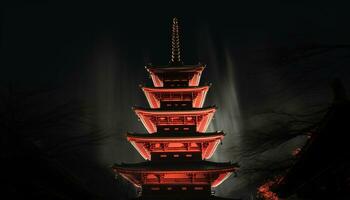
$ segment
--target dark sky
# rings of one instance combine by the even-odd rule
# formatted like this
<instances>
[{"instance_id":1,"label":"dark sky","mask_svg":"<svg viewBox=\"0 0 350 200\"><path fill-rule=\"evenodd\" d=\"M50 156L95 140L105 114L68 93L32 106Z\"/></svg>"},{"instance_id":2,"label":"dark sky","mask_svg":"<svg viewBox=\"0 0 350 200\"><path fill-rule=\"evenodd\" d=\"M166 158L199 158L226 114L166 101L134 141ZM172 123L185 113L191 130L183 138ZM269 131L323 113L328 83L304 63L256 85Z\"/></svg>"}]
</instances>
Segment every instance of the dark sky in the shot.
<instances>
[{"instance_id":1,"label":"dark sky","mask_svg":"<svg viewBox=\"0 0 350 200\"><path fill-rule=\"evenodd\" d=\"M198 57L198 35L203 34L203 29L208 28L216 46L220 47L225 44L237 50L272 48L282 46L294 47L299 45L316 43L329 44L339 44L349 43L348 11L346 5L320 1L305 3L282 3L277 1L273 3L244 3L240 2L229 4L193 3L173 3L169 5L164 3L153 3L121 4L105 5L96 3L67 5L55 4L42 4L8 5L3 8L2 39L2 46L5 52L3 59L13 78L21 80L31 78L39 80L61 80L81 63L97 45L104 41L112 46L117 46L123 56L136 62L152 61L154 63L167 63L169 56L169 24L173 15L180 18L183 34L182 43L184 47L184 60L190 63L196 63L200 59L206 60ZM27 75L33 73L32 77Z\"/></svg>"},{"instance_id":2,"label":"dark sky","mask_svg":"<svg viewBox=\"0 0 350 200\"><path fill-rule=\"evenodd\" d=\"M180 3L173 1L165 3L150 3L124 3L104 4L100 3L48 4L44 3L16 5L11 3L2 7L1 50L1 84L12 82L30 88L59 88L61 98L78 98L97 110L97 120L100 127L121 138L125 131L145 131L129 108L134 105L146 106L145 99L138 87L139 83L150 84L143 66L147 63L160 64L167 64L170 57L170 25L172 17L178 17L181 29L182 58L186 64L207 63L208 67L203 75L203 82L208 81L214 83L208 96L207 105L214 104L218 105L219 111L210 128L233 133L227 137L213 159L221 161L228 160L237 161L233 152L227 151L231 146L240 146L240 135L253 118L254 112L271 109L299 112L309 105L319 103L325 105L331 101L331 93L328 87L329 80L340 77L349 90L349 56L350 34L348 5L327 1L309 1L305 3L275 1L271 2L245 2L220 3L216 2ZM125 140L113 138L105 145L97 149L91 162L102 171L109 171L108 166L114 162L129 162L142 160ZM108 187L95 186L97 178L101 184L113 175L108 172L103 178L85 177L93 170L76 172L92 190L110 197L118 195L111 189L114 183L109 183ZM224 196L240 196L237 191L245 190L230 179L217 192ZM73 162L70 167L74 170L79 171L79 166ZM128 152L121 156L120 152Z\"/></svg>"}]
</instances>

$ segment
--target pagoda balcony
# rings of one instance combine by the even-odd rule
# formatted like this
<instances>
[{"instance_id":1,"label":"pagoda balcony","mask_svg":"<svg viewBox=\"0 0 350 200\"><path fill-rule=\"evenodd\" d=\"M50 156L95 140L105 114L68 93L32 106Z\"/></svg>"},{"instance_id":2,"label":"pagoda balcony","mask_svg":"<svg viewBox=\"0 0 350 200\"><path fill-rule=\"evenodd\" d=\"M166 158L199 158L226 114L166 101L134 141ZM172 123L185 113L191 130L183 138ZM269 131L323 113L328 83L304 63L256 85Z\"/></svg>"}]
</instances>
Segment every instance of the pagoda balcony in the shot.
<instances>
[{"instance_id":1,"label":"pagoda balcony","mask_svg":"<svg viewBox=\"0 0 350 200\"><path fill-rule=\"evenodd\" d=\"M203 107L206 95L209 89L209 86L203 86L199 87L195 87L175 88L157 88L141 87L148 101L151 108L158 108L163 107L161 108L169 107L177 109L192 107L195 108L199 108Z\"/></svg>"},{"instance_id":2,"label":"pagoda balcony","mask_svg":"<svg viewBox=\"0 0 350 200\"><path fill-rule=\"evenodd\" d=\"M198 86L200 81L201 75L205 67L205 65L200 64L198 65L193 65L171 66L167 66L159 67L147 66L145 67L148 72L149 72L153 82L155 88L156 87L173 87L194 86Z\"/></svg>"},{"instance_id":3,"label":"pagoda balcony","mask_svg":"<svg viewBox=\"0 0 350 200\"><path fill-rule=\"evenodd\" d=\"M132 144L144 159L149 160L154 160L155 157L158 161L165 160L163 161L172 160L193 160L198 158L202 160L205 159L210 159L217 147L219 143L223 140L224 136L224 132L212 132L214 133L197 134L199 133L173 134L140 134L128 133L127 136L128 141Z\"/></svg>"},{"instance_id":4,"label":"pagoda balcony","mask_svg":"<svg viewBox=\"0 0 350 200\"><path fill-rule=\"evenodd\" d=\"M189 132L194 130L196 132L203 133L207 130L208 126L216 111L216 107L214 105L213 107L201 108L195 108L188 110L175 110L153 109L147 109L134 107L134 111L150 134L157 132L157 129L160 128L162 132L171 131L185 131Z\"/></svg>"},{"instance_id":5,"label":"pagoda balcony","mask_svg":"<svg viewBox=\"0 0 350 200\"><path fill-rule=\"evenodd\" d=\"M146 161L148 162L129 164L115 164L113 167L114 172L119 174L132 183L137 187L142 187L142 185L167 185L171 184L176 185L210 185L210 187L216 187L229 177L232 173L238 171L238 165L230 163L217 163L208 161L186 162L165 162L167 163L152 162Z\"/></svg>"}]
</instances>

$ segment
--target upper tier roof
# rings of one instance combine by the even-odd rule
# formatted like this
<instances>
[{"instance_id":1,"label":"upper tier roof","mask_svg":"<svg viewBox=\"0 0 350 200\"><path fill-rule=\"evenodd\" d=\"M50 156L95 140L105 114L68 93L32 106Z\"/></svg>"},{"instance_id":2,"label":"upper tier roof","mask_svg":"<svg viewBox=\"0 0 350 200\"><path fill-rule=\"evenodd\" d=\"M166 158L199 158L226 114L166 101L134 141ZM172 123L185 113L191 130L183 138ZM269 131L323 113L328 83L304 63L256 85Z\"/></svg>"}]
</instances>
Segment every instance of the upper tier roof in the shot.
<instances>
[{"instance_id":1,"label":"upper tier roof","mask_svg":"<svg viewBox=\"0 0 350 200\"><path fill-rule=\"evenodd\" d=\"M145 66L146 70L149 72L155 87L163 87L164 81L164 76L171 74L187 74L184 78L190 82L188 82L189 86L198 86L199 84L201 75L203 70L204 70L205 66L204 64L199 64L197 65L174 65L156 66Z\"/></svg>"},{"instance_id":2,"label":"upper tier roof","mask_svg":"<svg viewBox=\"0 0 350 200\"><path fill-rule=\"evenodd\" d=\"M179 72L189 72L202 71L205 69L206 65L204 64L198 63L200 64L192 65L175 65L171 64L165 65L146 65L145 67L147 71L155 73L160 73Z\"/></svg>"},{"instance_id":3,"label":"upper tier roof","mask_svg":"<svg viewBox=\"0 0 350 200\"><path fill-rule=\"evenodd\" d=\"M203 106L206 95L209 89L210 85L205 86L191 87L172 88L142 87L143 92L144 92L147 99L151 108L160 108L160 101L182 101L191 100L192 102L192 106L195 108L200 108ZM172 95L170 95L166 96L166 94L180 94L176 96ZM185 95L183 94L191 94L189 95Z\"/></svg>"}]
</instances>

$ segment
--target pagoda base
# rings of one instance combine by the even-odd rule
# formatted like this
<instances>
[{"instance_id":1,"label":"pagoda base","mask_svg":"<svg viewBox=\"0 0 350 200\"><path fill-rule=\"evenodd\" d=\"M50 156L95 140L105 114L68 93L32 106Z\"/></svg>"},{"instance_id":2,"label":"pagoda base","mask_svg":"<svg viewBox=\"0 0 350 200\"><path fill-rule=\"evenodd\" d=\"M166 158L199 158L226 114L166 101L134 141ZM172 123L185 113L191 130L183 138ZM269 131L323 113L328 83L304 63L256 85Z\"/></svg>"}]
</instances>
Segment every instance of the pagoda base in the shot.
<instances>
[{"instance_id":1,"label":"pagoda base","mask_svg":"<svg viewBox=\"0 0 350 200\"><path fill-rule=\"evenodd\" d=\"M182 185L168 184L155 185L153 184L149 184L147 185L143 185L142 188L142 195L146 197L146 196L150 196L154 197L158 196L159 197L176 196L185 197L183 196L194 197L203 197L210 196L211 194L211 186L209 185L194 184L188 185L180 184Z\"/></svg>"},{"instance_id":2,"label":"pagoda base","mask_svg":"<svg viewBox=\"0 0 350 200\"><path fill-rule=\"evenodd\" d=\"M213 195L205 196L206 197L200 196L174 196L168 195L170 196L144 196L132 199L130 200L243 200L241 199L236 199L228 198L218 197Z\"/></svg>"}]
</instances>

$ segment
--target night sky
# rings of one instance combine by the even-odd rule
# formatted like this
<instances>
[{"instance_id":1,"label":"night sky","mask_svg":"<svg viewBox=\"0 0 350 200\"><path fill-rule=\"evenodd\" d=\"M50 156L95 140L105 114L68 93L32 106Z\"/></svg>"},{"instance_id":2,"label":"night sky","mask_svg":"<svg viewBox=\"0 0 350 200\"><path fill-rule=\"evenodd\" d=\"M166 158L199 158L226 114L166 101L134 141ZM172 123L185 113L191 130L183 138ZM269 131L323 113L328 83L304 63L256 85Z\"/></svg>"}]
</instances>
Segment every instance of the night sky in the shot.
<instances>
[{"instance_id":1,"label":"night sky","mask_svg":"<svg viewBox=\"0 0 350 200\"><path fill-rule=\"evenodd\" d=\"M329 86L330 81L335 78L341 79L349 95L350 85L350 34L348 5L331 2L312 1L308 3L254 2L223 4L214 2L208 3L180 3L176 1L166 3L128 3L101 4L93 3L67 4L50 4L42 3L17 5L9 4L2 5L1 42L1 62L0 85L3 92L10 85L22 93L30 91L49 91L50 95L43 94L41 110L50 109L51 106L72 102L83 108L79 115L88 121L88 124L74 124L74 133L70 130L52 131L54 137L38 137L33 140L40 146L48 146L59 143L71 134L82 134L96 128L108 136L98 143L71 150L56 159L64 166L92 192L107 199L134 195L132 187L118 178L116 181L110 167L114 162L139 162L143 159L124 138L126 131L137 132L146 132L131 109L133 105L148 106L145 98L139 88L139 84L152 85L144 66L148 63L163 65L170 61L170 32L172 17L179 17L182 58L185 64L207 63L207 67L202 76L202 83L209 82L213 84L209 91L205 105L217 105L219 109L208 131L224 130L227 134L212 160L239 162L244 170L255 163L240 155L240 150L245 149L244 135L251 130L258 130L270 126L272 120L260 114L272 111L278 111L292 113L306 113L312 106L325 107L332 101L332 92ZM216 189L216 194L227 197L247 197L258 183L255 179L250 183L243 175L233 176ZM281 152L289 152L290 146L286 145Z\"/></svg>"}]
</instances>

